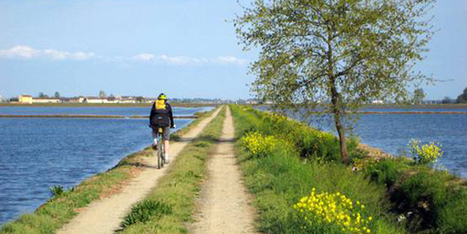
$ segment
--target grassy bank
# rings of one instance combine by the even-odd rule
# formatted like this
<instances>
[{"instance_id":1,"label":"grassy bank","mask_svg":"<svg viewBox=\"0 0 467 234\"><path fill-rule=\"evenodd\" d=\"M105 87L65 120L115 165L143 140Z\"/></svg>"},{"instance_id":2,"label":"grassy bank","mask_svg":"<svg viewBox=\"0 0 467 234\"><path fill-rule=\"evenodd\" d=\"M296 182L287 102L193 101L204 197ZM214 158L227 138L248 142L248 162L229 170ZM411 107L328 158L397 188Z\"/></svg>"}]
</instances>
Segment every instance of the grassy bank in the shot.
<instances>
[{"instance_id":1,"label":"grassy bank","mask_svg":"<svg viewBox=\"0 0 467 234\"><path fill-rule=\"evenodd\" d=\"M185 224L190 221L194 210L194 203L200 188L201 183L206 174L206 162L209 154L214 148L214 144L221 135L223 123L225 116L225 107L219 114L204 130L201 135L188 144L178 156L171 166L170 170L159 182L157 187L150 193L146 199L135 205L122 224L123 229L121 233L187 233L188 231Z\"/></svg>"},{"instance_id":2,"label":"grassy bank","mask_svg":"<svg viewBox=\"0 0 467 234\"><path fill-rule=\"evenodd\" d=\"M268 233L467 233L467 222L465 214L467 207L467 195L463 181L445 172L435 172L427 166L415 165L412 160L404 159L382 158L377 160L367 157L367 153L357 149L358 142L354 139L349 142L352 165L346 167L339 162L339 144L336 138L331 134L317 131L303 124L278 116L239 106L231 106L238 139L236 147L244 174L245 183L255 198L254 204L260 213L258 226L261 231Z\"/></svg>"},{"instance_id":3,"label":"grassy bank","mask_svg":"<svg viewBox=\"0 0 467 234\"><path fill-rule=\"evenodd\" d=\"M56 188L50 190L53 191L52 198L45 203L33 213L20 216L17 220L6 224L1 227L0 233L53 233L74 217L76 216L80 208L86 207L93 201L119 192L120 188L127 182L136 176L143 169L140 166L145 157L150 157L153 155L152 151L149 147L141 151L130 155L121 160L115 167L103 173L100 173L83 181L80 185L67 189ZM211 115L215 111L213 111L198 114L200 117L181 130L173 134L174 138L178 137L194 127L202 120Z\"/></svg>"}]
</instances>

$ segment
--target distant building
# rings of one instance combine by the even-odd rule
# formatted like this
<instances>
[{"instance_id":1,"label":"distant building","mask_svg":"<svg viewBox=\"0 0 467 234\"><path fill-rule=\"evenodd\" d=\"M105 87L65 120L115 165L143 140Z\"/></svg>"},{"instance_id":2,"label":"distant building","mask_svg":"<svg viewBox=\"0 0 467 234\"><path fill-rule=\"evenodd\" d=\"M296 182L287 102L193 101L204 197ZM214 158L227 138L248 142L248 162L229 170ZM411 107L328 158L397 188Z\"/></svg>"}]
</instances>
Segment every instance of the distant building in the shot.
<instances>
[{"instance_id":1,"label":"distant building","mask_svg":"<svg viewBox=\"0 0 467 234\"><path fill-rule=\"evenodd\" d=\"M110 102L106 99L108 98L92 97L85 97L83 102L86 103L91 103L95 104L100 103L108 103Z\"/></svg>"},{"instance_id":2,"label":"distant building","mask_svg":"<svg viewBox=\"0 0 467 234\"><path fill-rule=\"evenodd\" d=\"M62 102L71 103L83 103L85 99L84 97L75 97L73 98L62 98Z\"/></svg>"},{"instance_id":3,"label":"distant building","mask_svg":"<svg viewBox=\"0 0 467 234\"><path fill-rule=\"evenodd\" d=\"M62 101L58 98L33 98L32 101L32 103L59 103Z\"/></svg>"},{"instance_id":4,"label":"distant building","mask_svg":"<svg viewBox=\"0 0 467 234\"><path fill-rule=\"evenodd\" d=\"M33 99L31 95L20 95L18 98L18 102L20 103L27 104L31 104L33 103Z\"/></svg>"},{"instance_id":5,"label":"distant building","mask_svg":"<svg viewBox=\"0 0 467 234\"><path fill-rule=\"evenodd\" d=\"M372 104L384 104L384 101L382 100L374 100L373 99Z\"/></svg>"},{"instance_id":6,"label":"distant building","mask_svg":"<svg viewBox=\"0 0 467 234\"><path fill-rule=\"evenodd\" d=\"M120 102L118 103L136 103L136 98L132 96L122 96Z\"/></svg>"}]
</instances>

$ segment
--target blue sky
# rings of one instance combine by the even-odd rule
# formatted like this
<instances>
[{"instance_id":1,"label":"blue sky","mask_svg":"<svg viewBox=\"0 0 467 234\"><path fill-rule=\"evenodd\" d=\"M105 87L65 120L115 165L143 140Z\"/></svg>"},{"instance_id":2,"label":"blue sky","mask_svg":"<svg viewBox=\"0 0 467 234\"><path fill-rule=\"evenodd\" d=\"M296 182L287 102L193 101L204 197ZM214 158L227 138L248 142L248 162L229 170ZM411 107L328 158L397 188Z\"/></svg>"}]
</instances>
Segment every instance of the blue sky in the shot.
<instances>
[{"instance_id":1,"label":"blue sky","mask_svg":"<svg viewBox=\"0 0 467 234\"><path fill-rule=\"evenodd\" d=\"M22 94L36 95L41 92L51 95L57 90L64 96L87 95L97 95L100 90L105 90L107 94L155 96L160 92L165 92L171 97L199 97L233 99L250 97L248 84L255 78L247 74L249 62L255 59L255 52L244 52L238 43L232 23L226 22L242 11L236 0L221 0L131 1L127 0L97 1L86 0L76 1L65 0L51 1L0 0L0 96L10 97ZM425 73L432 74L438 79L454 79L454 81L439 83L433 87L423 87L430 98L456 97L467 85L467 10L467 0L439 0L433 12L435 16L434 24L438 31L430 44L431 50L426 59L419 67Z\"/></svg>"}]
</instances>

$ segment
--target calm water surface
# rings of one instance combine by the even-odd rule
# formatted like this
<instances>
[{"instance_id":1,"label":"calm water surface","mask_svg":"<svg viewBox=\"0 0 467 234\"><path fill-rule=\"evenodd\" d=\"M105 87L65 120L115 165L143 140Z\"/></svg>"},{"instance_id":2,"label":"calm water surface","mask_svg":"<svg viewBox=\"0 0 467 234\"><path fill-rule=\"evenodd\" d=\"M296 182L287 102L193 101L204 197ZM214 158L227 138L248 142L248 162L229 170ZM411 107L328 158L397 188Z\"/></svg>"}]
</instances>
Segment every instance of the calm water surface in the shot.
<instances>
[{"instance_id":1,"label":"calm water surface","mask_svg":"<svg viewBox=\"0 0 467 234\"><path fill-rule=\"evenodd\" d=\"M1 107L0 105L0 114L19 115L51 115L66 114L71 115L75 114L86 115L121 115L125 116L142 115L149 115L150 111L150 107L33 107L23 106ZM213 107L196 107L192 108L184 107L173 107L174 115L179 116L189 116L196 112L209 110Z\"/></svg>"},{"instance_id":2,"label":"calm water surface","mask_svg":"<svg viewBox=\"0 0 467 234\"><path fill-rule=\"evenodd\" d=\"M56 185L69 187L79 184L83 179L104 171L116 165L117 162L127 155L142 149L151 143L151 133L146 119L120 119L50 118L0 118L0 225L8 221L16 218L21 214L34 211L37 207L50 198L49 187ZM0 107L0 113L9 113L13 108L16 114L19 109L24 114L89 114L144 115L149 113L148 108L119 108L107 107L100 110L93 108L80 108L80 112L73 108L65 110L59 107L32 108L30 112L23 108ZM201 108L174 108L175 114L184 115L191 115L195 112L212 109L212 107L205 107ZM176 119L175 121L178 129L184 127L193 120L186 119Z\"/></svg>"}]
</instances>

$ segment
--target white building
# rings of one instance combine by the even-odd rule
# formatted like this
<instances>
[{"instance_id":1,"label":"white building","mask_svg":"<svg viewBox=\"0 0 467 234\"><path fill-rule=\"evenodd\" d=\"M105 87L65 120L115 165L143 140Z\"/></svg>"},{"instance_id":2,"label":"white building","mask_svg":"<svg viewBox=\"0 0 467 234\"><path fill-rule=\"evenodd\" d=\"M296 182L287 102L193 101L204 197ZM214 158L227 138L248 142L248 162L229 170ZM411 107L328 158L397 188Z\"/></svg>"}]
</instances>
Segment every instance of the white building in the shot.
<instances>
[{"instance_id":1,"label":"white building","mask_svg":"<svg viewBox=\"0 0 467 234\"><path fill-rule=\"evenodd\" d=\"M58 98L33 98L32 103L59 103L62 101Z\"/></svg>"},{"instance_id":2,"label":"white building","mask_svg":"<svg viewBox=\"0 0 467 234\"><path fill-rule=\"evenodd\" d=\"M109 103L109 102L106 98L94 97L86 97L83 102L86 103L90 103L94 104L101 103Z\"/></svg>"}]
</instances>

